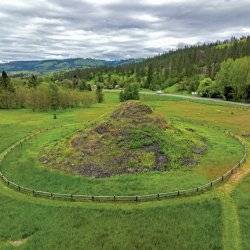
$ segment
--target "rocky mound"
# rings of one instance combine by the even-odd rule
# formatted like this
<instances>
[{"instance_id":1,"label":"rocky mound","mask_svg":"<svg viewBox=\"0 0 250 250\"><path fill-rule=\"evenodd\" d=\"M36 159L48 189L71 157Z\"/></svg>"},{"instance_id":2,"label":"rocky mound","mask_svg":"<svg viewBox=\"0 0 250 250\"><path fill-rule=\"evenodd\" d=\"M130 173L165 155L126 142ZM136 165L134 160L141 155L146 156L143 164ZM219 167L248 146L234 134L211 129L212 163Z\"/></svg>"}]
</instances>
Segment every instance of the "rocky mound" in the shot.
<instances>
[{"instance_id":1,"label":"rocky mound","mask_svg":"<svg viewBox=\"0 0 250 250\"><path fill-rule=\"evenodd\" d=\"M83 131L74 136L71 140L51 150L41 158L46 160L46 164L70 172L86 176L97 177L109 177L113 175L129 173L138 173L152 171L164 171L179 166L188 161L193 165L196 161L195 152L191 150L198 147L193 141L186 138L181 131L170 126L164 118L154 113L150 107L138 101L130 101L123 104L114 111L108 120L101 123L87 131Z\"/></svg>"},{"instance_id":2,"label":"rocky mound","mask_svg":"<svg viewBox=\"0 0 250 250\"><path fill-rule=\"evenodd\" d=\"M116 110L115 110L111 116L111 117L115 119L119 119L128 118L135 119L139 116L140 117L148 115L153 113L153 110L149 106L142 103L138 101L129 101L127 102L126 102L122 105Z\"/></svg>"}]
</instances>

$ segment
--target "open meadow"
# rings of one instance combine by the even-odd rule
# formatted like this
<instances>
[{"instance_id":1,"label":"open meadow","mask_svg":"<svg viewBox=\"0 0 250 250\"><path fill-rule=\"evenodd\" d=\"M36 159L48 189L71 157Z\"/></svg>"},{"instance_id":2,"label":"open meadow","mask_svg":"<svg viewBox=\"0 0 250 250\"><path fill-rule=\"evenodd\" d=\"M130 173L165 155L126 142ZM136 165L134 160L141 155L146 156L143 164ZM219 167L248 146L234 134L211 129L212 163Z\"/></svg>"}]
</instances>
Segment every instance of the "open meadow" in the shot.
<instances>
[{"instance_id":1,"label":"open meadow","mask_svg":"<svg viewBox=\"0 0 250 250\"><path fill-rule=\"evenodd\" d=\"M116 203L80 202L60 201L38 198L19 193L0 183L0 249L7 249L249 249L249 216L250 212L249 191L249 176L250 164L249 157L243 167L225 183L205 193L195 196L156 201L132 203ZM91 126L90 122L102 120L114 110L119 104L118 94L114 92L105 92L105 102L101 104L95 104L88 108L70 109L56 112L57 119L53 119L54 112L33 112L27 109L0 111L0 148L1 152L28 134L36 130L56 126L51 130L43 132L12 151L1 164L0 169L9 179L23 186L33 189L51 192L97 195L137 195L171 191L193 187L204 184L223 174L242 158L244 152L241 143L225 134L225 130L229 130L243 138L250 147L250 108L233 105L187 100L163 96L143 95L140 100L151 107L155 112L165 118L169 124L173 125L180 131L185 131L187 138L191 137L194 132L206 141L206 151L195 166L186 169L178 168L163 172L148 172L144 173L115 175L107 178L95 178L71 174L57 169L50 168L41 163L39 159L46 149L51 149L73 134L76 129L87 128Z\"/></svg>"}]
</instances>

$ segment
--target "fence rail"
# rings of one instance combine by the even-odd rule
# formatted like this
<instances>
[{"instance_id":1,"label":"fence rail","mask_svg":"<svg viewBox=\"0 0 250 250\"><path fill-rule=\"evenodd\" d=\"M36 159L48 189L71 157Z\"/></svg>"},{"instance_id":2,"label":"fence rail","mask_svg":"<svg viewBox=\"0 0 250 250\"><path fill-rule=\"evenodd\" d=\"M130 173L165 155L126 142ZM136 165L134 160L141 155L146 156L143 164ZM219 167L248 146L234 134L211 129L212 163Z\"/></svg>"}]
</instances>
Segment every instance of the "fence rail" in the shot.
<instances>
[{"instance_id":1,"label":"fence rail","mask_svg":"<svg viewBox=\"0 0 250 250\"><path fill-rule=\"evenodd\" d=\"M152 194L143 195L123 196L120 195L106 196L84 195L80 194L65 194L49 192L41 191L36 190L21 186L10 180L0 171L0 177L5 184L10 188L22 193L31 195L35 197L40 197L53 199L57 200L80 201L87 201L110 202L122 201L125 202L131 202L146 201L163 199L184 196L188 196L198 194L204 192L213 188L219 184L226 181L229 177L235 173L242 165L246 161L247 155L247 146L241 137L235 135L230 132L225 132L230 136L236 139L243 146L244 150L244 154L241 160L234 166L229 170L221 176L203 185L183 190L178 190L171 192ZM0 165L8 154L18 146L39 134L43 132L51 129L55 129L57 127L52 127L54 128L40 130L30 134L12 145L0 154Z\"/></svg>"}]
</instances>

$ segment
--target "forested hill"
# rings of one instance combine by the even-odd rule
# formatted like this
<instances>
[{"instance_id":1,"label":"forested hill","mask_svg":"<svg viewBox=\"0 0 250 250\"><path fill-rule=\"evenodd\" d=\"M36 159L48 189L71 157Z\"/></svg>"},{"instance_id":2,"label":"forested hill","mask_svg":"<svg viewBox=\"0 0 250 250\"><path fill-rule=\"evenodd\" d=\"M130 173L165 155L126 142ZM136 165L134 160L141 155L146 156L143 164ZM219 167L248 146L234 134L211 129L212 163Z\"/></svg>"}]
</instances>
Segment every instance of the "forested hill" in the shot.
<instances>
[{"instance_id":1,"label":"forested hill","mask_svg":"<svg viewBox=\"0 0 250 250\"><path fill-rule=\"evenodd\" d=\"M15 61L7 63L0 64L0 70L3 71L3 70L11 73L30 72L44 73L63 70L70 70L78 68L89 68L105 66L110 67L116 66L124 64L133 62L134 60L133 59L129 60L125 60L109 61L94 59L88 58L84 59L80 58L79 58L74 59L51 60L31 61Z\"/></svg>"},{"instance_id":2,"label":"forested hill","mask_svg":"<svg viewBox=\"0 0 250 250\"><path fill-rule=\"evenodd\" d=\"M224 61L230 58L234 59L246 56L250 56L250 36L237 39L233 38L225 41L182 48L174 51L167 52L159 56L149 58L138 63L131 63L113 68L104 67L93 69L78 69L56 76L60 79L68 78L69 80L75 76L88 81L94 77L96 81L102 82L110 88L116 84L122 84L128 82L138 82L142 87L153 89L163 89L178 83L180 88L182 85L190 89L187 90L196 90L198 82L200 76L209 77L214 80L216 75L220 68L220 64Z\"/></svg>"},{"instance_id":3,"label":"forested hill","mask_svg":"<svg viewBox=\"0 0 250 250\"><path fill-rule=\"evenodd\" d=\"M199 75L204 75L213 79L214 79L217 72L219 71L221 62L222 62L230 58L234 59L246 56L250 56L250 36L237 40L236 38L229 41L219 42L197 46L187 47L166 53L156 57L147 60L137 65L131 65L119 68L119 70L127 72L131 70L142 76L152 72L152 82L156 81L162 84L167 81L171 83L175 82Z\"/></svg>"}]
</instances>

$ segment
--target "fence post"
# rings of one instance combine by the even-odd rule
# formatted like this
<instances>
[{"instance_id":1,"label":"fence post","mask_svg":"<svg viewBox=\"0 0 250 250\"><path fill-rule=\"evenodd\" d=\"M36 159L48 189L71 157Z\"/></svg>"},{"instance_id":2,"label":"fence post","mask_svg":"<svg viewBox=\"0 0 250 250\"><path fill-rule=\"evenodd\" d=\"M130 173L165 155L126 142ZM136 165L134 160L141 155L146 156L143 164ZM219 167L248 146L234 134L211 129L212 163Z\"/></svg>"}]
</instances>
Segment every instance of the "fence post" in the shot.
<instances>
[{"instance_id":1,"label":"fence post","mask_svg":"<svg viewBox=\"0 0 250 250\"><path fill-rule=\"evenodd\" d=\"M197 187L196 191L198 192L199 191L199 187Z\"/></svg>"},{"instance_id":2,"label":"fence post","mask_svg":"<svg viewBox=\"0 0 250 250\"><path fill-rule=\"evenodd\" d=\"M213 186L213 182L211 182L210 186L212 187Z\"/></svg>"},{"instance_id":3,"label":"fence post","mask_svg":"<svg viewBox=\"0 0 250 250\"><path fill-rule=\"evenodd\" d=\"M157 199L161 198L160 197L160 194L157 194Z\"/></svg>"},{"instance_id":4,"label":"fence post","mask_svg":"<svg viewBox=\"0 0 250 250\"><path fill-rule=\"evenodd\" d=\"M180 193L180 192L179 189L177 194L179 197Z\"/></svg>"},{"instance_id":5,"label":"fence post","mask_svg":"<svg viewBox=\"0 0 250 250\"><path fill-rule=\"evenodd\" d=\"M135 201L138 201L138 196L136 196L135 199Z\"/></svg>"},{"instance_id":6,"label":"fence post","mask_svg":"<svg viewBox=\"0 0 250 250\"><path fill-rule=\"evenodd\" d=\"M113 199L115 202L116 200L116 196L114 194Z\"/></svg>"}]
</instances>

